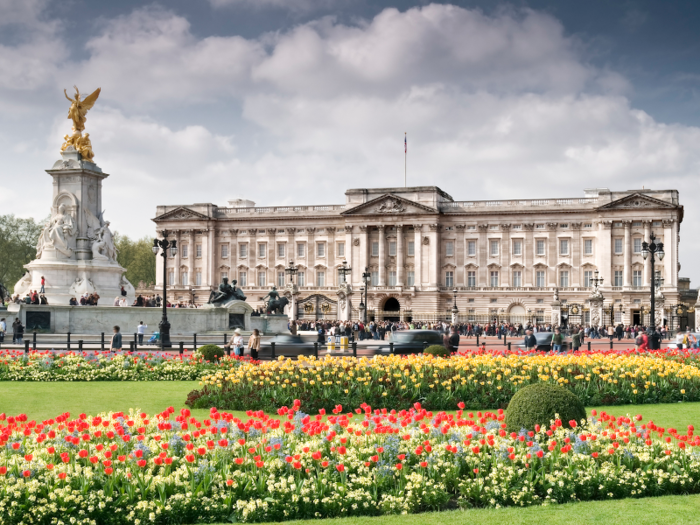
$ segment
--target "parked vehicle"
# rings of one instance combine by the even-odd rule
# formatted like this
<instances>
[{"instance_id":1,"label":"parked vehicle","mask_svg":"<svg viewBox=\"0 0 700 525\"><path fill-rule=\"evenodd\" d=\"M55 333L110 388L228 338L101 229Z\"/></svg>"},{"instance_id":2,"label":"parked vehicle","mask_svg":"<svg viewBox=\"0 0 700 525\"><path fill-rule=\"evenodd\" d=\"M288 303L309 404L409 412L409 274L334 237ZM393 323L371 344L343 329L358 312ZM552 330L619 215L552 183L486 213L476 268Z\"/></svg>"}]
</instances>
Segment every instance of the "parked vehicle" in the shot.
<instances>
[{"instance_id":1,"label":"parked vehicle","mask_svg":"<svg viewBox=\"0 0 700 525\"><path fill-rule=\"evenodd\" d=\"M409 330L407 331L399 331L393 332L391 340L393 344L393 350L395 354L409 354L422 353L426 342L427 346L443 344L443 336L442 332L430 330ZM389 353L391 350L391 345L383 344L380 346L376 347L377 351L383 353Z\"/></svg>"}]
</instances>

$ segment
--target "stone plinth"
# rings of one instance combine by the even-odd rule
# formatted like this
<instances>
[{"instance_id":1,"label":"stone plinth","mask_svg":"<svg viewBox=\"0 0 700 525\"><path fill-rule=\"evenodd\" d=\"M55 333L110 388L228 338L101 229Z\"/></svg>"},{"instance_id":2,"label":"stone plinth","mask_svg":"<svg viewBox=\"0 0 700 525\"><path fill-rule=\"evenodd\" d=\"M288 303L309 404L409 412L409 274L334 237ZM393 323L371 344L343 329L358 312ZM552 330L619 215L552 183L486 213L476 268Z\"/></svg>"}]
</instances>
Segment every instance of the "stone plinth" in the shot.
<instances>
[{"instance_id":1,"label":"stone plinth","mask_svg":"<svg viewBox=\"0 0 700 525\"><path fill-rule=\"evenodd\" d=\"M289 318L287 315L265 314L258 316L250 317L251 326L251 330L257 328L262 334L267 335L289 333L288 325L289 323Z\"/></svg>"}]
</instances>

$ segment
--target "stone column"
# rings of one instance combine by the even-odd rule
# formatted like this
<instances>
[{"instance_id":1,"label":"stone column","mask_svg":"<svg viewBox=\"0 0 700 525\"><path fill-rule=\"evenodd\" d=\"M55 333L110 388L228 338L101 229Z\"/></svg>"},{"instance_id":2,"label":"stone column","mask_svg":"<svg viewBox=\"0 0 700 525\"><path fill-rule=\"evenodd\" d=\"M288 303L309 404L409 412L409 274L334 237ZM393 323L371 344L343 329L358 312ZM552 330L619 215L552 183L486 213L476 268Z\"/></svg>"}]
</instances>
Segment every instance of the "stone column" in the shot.
<instances>
[{"instance_id":1,"label":"stone column","mask_svg":"<svg viewBox=\"0 0 700 525\"><path fill-rule=\"evenodd\" d=\"M555 299L551 304L552 311L551 312L551 322L553 326L561 326L561 304L559 300Z\"/></svg>"},{"instance_id":2,"label":"stone column","mask_svg":"<svg viewBox=\"0 0 700 525\"><path fill-rule=\"evenodd\" d=\"M405 263L404 258L404 248L403 229L403 225L397 225L396 228L397 239L396 256L397 286L401 287L405 285L404 270Z\"/></svg>"},{"instance_id":3,"label":"stone column","mask_svg":"<svg viewBox=\"0 0 700 525\"><path fill-rule=\"evenodd\" d=\"M360 238L359 255L360 267L358 270L357 278L357 282L364 286L364 283L361 283L361 278L362 274L369 265L369 259L368 255L369 247L369 235L368 226L364 225L360 225L360 233L359 240Z\"/></svg>"},{"instance_id":4,"label":"stone column","mask_svg":"<svg viewBox=\"0 0 700 525\"><path fill-rule=\"evenodd\" d=\"M645 287L649 287L651 283L651 266L649 261L649 257L643 260L643 284ZM644 233L643 242L649 242L650 238L652 220L643 220L644 228Z\"/></svg>"},{"instance_id":5,"label":"stone column","mask_svg":"<svg viewBox=\"0 0 700 525\"><path fill-rule=\"evenodd\" d=\"M556 235L558 223L547 223L548 235L547 263L548 267L548 273L547 285L550 287L558 287L557 278L557 260L558 256L557 241L557 235Z\"/></svg>"},{"instance_id":6,"label":"stone column","mask_svg":"<svg viewBox=\"0 0 700 525\"><path fill-rule=\"evenodd\" d=\"M268 228L266 231L266 257L265 264L267 267L267 281L268 287L277 286L277 270L275 266L276 262L276 238L277 228Z\"/></svg>"},{"instance_id":7,"label":"stone column","mask_svg":"<svg viewBox=\"0 0 700 525\"><path fill-rule=\"evenodd\" d=\"M502 235L500 256L501 266L501 276L500 287L508 287L512 286L510 263L511 257L510 224L501 224Z\"/></svg>"},{"instance_id":8,"label":"stone column","mask_svg":"<svg viewBox=\"0 0 700 525\"><path fill-rule=\"evenodd\" d=\"M340 284L336 282L337 278L337 271L335 263L336 257L335 235L336 229L335 227L326 227L327 236L326 253L327 272L325 285L328 289Z\"/></svg>"},{"instance_id":9,"label":"stone column","mask_svg":"<svg viewBox=\"0 0 700 525\"><path fill-rule=\"evenodd\" d=\"M385 247L386 243L385 232L385 226L381 224L377 226L378 232L379 253L378 262L378 286L386 286L386 260Z\"/></svg>"},{"instance_id":10,"label":"stone column","mask_svg":"<svg viewBox=\"0 0 700 525\"><path fill-rule=\"evenodd\" d=\"M229 280L231 281L234 279L238 280L238 271L237 264L238 252L238 248L237 239L238 229L229 229L230 236L229 251L229 259L230 263Z\"/></svg>"},{"instance_id":11,"label":"stone column","mask_svg":"<svg viewBox=\"0 0 700 525\"><path fill-rule=\"evenodd\" d=\"M358 274L358 266L354 260L353 243L353 225L345 225L345 257L352 269L352 272L347 277L347 282L350 284L354 284L359 281L358 275L362 275L360 270Z\"/></svg>"},{"instance_id":12,"label":"stone column","mask_svg":"<svg viewBox=\"0 0 700 525\"><path fill-rule=\"evenodd\" d=\"M478 224L479 236L477 250L477 258L479 267L477 271L477 281L476 283L477 287L486 287L490 286L489 279L489 271L487 267L488 256L490 248L488 244L487 234L488 228L488 224Z\"/></svg>"},{"instance_id":13,"label":"stone column","mask_svg":"<svg viewBox=\"0 0 700 525\"><path fill-rule=\"evenodd\" d=\"M662 274L664 278L664 287L677 287L677 265L678 261L677 256L677 231L675 219L662 220L663 230L663 238L665 257L663 261L663 270ZM657 260L656 264L660 264Z\"/></svg>"},{"instance_id":14,"label":"stone column","mask_svg":"<svg viewBox=\"0 0 700 525\"><path fill-rule=\"evenodd\" d=\"M178 230L174 232L175 234L175 238L177 242L177 248L175 252L174 263L174 281L172 285L173 288L180 285L180 277L181 255L182 248L181 239L181 232L182 231ZM167 275L165 277L167 280Z\"/></svg>"},{"instance_id":15,"label":"stone column","mask_svg":"<svg viewBox=\"0 0 700 525\"><path fill-rule=\"evenodd\" d=\"M581 279L581 263L582 259L581 255L582 251L581 242L581 229L582 223L578 222L570 223L570 227L572 230L572 237L570 249L572 265L570 279L571 286L577 287L582 286Z\"/></svg>"},{"instance_id":16,"label":"stone column","mask_svg":"<svg viewBox=\"0 0 700 525\"><path fill-rule=\"evenodd\" d=\"M612 278L612 220L603 220L598 223L599 227L598 234L598 244L596 252L596 259L597 265L600 275L604 280L604 285L611 286L615 283Z\"/></svg>"},{"instance_id":17,"label":"stone column","mask_svg":"<svg viewBox=\"0 0 700 525\"><path fill-rule=\"evenodd\" d=\"M423 244L422 239L422 224L414 224L414 264L415 286L420 289L422 283L422 248Z\"/></svg>"},{"instance_id":18,"label":"stone column","mask_svg":"<svg viewBox=\"0 0 700 525\"><path fill-rule=\"evenodd\" d=\"M591 297L589 300L589 305L590 309L591 319L590 325L597 327L602 326L602 324L605 324L603 318L603 306L604 300L601 295L600 297L596 298Z\"/></svg>"},{"instance_id":19,"label":"stone column","mask_svg":"<svg viewBox=\"0 0 700 525\"><path fill-rule=\"evenodd\" d=\"M194 230L190 230L188 233L188 241L189 245L188 250L188 258L187 265L188 281L182 285L184 286L188 286L194 282L194 273L196 253L196 236Z\"/></svg>"},{"instance_id":20,"label":"stone column","mask_svg":"<svg viewBox=\"0 0 700 525\"><path fill-rule=\"evenodd\" d=\"M525 239L523 249L524 250L523 254L524 268L523 283L525 287L534 287L534 270L533 268L535 247L533 235L534 223L528 223L523 225L525 232Z\"/></svg>"},{"instance_id":21,"label":"stone column","mask_svg":"<svg viewBox=\"0 0 700 525\"><path fill-rule=\"evenodd\" d=\"M437 287L441 281L439 280L440 264L440 248L439 244L440 240L439 231L439 224L429 224L429 231L430 244L429 255L429 285L433 287Z\"/></svg>"},{"instance_id":22,"label":"stone column","mask_svg":"<svg viewBox=\"0 0 700 525\"><path fill-rule=\"evenodd\" d=\"M632 272L631 265L632 252L631 237L631 220L624 220L624 250L623 283L624 289L628 289L632 286L631 273Z\"/></svg>"},{"instance_id":23,"label":"stone column","mask_svg":"<svg viewBox=\"0 0 700 525\"><path fill-rule=\"evenodd\" d=\"M208 232L208 238L207 255L208 259L206 269L207 267L205 280L203 280L202 286L210 287L216 285L216 280L215 276L216 272L216 264L218 257L217 243L216 236L216 231L214 225L210 225Z\"/></svg>"},{"instance_id":24,"label":"stone column","mask_svg":"<svg viewBox=\"0 0 700 525\"><path fill-rule=\"evenodd\" d=\"M455 285L466 286L467 282L467 273L466 266L467 255L466 251L467 249L465 237L465 229L466 225L462 224L456 225L457 235L455 246L455 259L456 263L455 276Z\"/></svg>"},{"instance_id":25,"label":"stone column","mask_svg":"<svg viewBox=\"0 0 700 525\"><path fill-rule=\"evenodd\" d=\"M306 276L306 286L316 286L316 257L315 234L316 228L312 227L306 228L307 236L307 263L309 271ZM308 282L310 278L312 282Z\"/></svg>"}]
</instances>

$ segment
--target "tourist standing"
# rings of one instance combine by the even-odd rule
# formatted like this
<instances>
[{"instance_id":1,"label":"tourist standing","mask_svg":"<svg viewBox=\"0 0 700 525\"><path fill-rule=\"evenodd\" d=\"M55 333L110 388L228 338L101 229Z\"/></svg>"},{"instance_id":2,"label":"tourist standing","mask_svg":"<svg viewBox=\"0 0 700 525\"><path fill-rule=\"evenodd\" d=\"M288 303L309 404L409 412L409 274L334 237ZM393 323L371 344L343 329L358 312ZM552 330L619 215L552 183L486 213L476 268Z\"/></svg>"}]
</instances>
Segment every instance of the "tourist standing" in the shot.
<instances>
[{"instance_id":1,"label":"tourist standing","mask_svg":"<svg viewBox=\"0 0 700 525\"><path fill-rule=\"evenodd\" d=\"M41 276L41 282L40 293L43 294L45 293L45 277L43 276Z\"/></svg>"},{"instance_id":2,"label":"tourist standing","mask_svg":"<svg viewBox=\"0 0 700 525\"><path fill-rule=\"evenodd\" d=\"M251 358L257 360L258 358L258 354L260 347L260 335L258 329L254 329L253 332L249 338L248 343L248 347Z\"/></svg>"},{"instance_id":3,"label":"tourist standing","mask_svg":"<svg viewBox=\"0 0 700 525\"><path fill-rule=\"evenodd\" d=\"M5 333L7 328L5 318L1 318L3 319L0 319L0 344L4 342Z\"/></svg>"},{"instance_id":4,"label":"tourist standing","mask_svg":"<svg viewBox=\"0 0 700 525\"><path fill-rule=\"evenodd\" d=\"M233 346L234 350L234 354L237 356L241 356L243 353L243 338L241 334L241 330L238 328L236 328L233 335L227 344L224 345L224 348L229 349Z\"/></svg>"},{"instance_id":5,"label":"tourist standing","mask_svg":"<svg viewBox=\"0 0 700 525\"><path fill-rule=\"evenodd\" d=\"M24 327L18 317L13 323L13 343L22 344L24 329Z\"/></svg>"},{"instance_id":6,"label":"tourist standing","mask_svg":"<svg viewBox=\"0 0 700 525\"><path fill-rule=\"evenodd\" d=\"M143 339L147 325L144 325L143 321L140 321L138 327L137 325L138 344L141 345L143 344Z\"/></svg>"},{"instance_id":7,"label":"tourist standing","mask_svg":"<svg viewBox=\"0 0 700 525\"><path fill-rule=\"evenodd\" d=\"M531 330L527 330L524 342L525 349L529 351L532 350L536 349L537 345L537 341Z\"/></svg>"},{"instance_id":8,"label":"tourist standing","mask_svg":"<svg viewBox=\"0 0 700 525\"><path fill-rule=\"evenodd\" d=\"M122 335L120 332L120 326L113 326L113 335L111 339L110 346L110 351L116 352L122 350Z\"/></svg>"},{"instance_id":9,"label":"tourist standing","mask_svg":"<svg viewBox=\"0 0 700 525\"><path fill-rule=\"evenodd\" d=\"M563 338L559 328L556 328L555 331L554 335L552 337L552 351L557 352L561 352L563 342Z\"/></svg>"},{"instance_id":10,"label":"tourist standing","mask_svg":"<svg viewBox=\"0 0 700 525\"><path fill-rule=\"evenodd\" d=\"M297 324L295 320L292 320L289 327L290 331L291 334L295 336L297 335Z\"/></svg>"}]
</instances>

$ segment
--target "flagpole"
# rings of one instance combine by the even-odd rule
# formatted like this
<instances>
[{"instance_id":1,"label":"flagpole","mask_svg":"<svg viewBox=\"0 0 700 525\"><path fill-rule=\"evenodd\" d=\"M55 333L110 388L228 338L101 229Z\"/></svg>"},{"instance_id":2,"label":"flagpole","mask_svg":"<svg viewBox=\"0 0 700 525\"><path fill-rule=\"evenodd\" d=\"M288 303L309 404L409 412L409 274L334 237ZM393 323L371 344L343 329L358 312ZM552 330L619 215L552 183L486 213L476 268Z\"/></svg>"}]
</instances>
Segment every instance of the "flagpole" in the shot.
<instances>
[{"instance_id":1,"label":"flagpole","mask_svg":"<svg viewBox=\"0 0 700 525\"><path fill-rule=\"evenodd\" d=\"M407 186L407 177L406 172L407 174L406 166L407 168L407 142L406 131L405 134L405 156L404 175L404 183L405 189Z\"/></svg>"}]
</instances>

